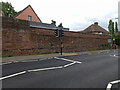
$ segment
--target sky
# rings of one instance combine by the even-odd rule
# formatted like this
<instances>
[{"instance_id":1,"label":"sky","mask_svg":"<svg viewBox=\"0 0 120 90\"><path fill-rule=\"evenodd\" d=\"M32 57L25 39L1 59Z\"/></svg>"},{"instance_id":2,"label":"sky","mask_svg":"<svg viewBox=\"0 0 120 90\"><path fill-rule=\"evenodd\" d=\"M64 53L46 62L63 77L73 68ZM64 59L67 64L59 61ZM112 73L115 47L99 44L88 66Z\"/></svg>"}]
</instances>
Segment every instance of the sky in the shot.
<instances>
[{"instance_id":1,"label":"sky","mask_svg":"<svg viewBox=\"0 0 120 90\"><path fill-rule=\"evenodd\" d=\"M98 22L100 26L106 29L107 29L109 22L110 19L113 19L113 21L117 21L117 20L113 18L118 18L118 3L120 0L1 0L5 2L7 2L6 1L11 3L15 10L18 11L23 10L26 6L30 5L32 6L34 10L42 21L44 23L51 23L51 19L52 20L56 21L56 23L58 26L61 22L65 28L70 28L70 31L79 31L83 30L92 24L94 24L94 22Z\"/></svg>"}]
</instances>

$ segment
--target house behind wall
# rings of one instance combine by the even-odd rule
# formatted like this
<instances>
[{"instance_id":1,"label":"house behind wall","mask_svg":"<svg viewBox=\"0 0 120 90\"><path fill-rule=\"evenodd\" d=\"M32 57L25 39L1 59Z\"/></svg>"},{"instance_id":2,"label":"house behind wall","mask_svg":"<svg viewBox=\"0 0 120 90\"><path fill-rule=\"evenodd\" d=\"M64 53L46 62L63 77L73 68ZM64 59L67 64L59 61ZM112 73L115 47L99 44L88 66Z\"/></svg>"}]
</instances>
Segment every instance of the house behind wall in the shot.
<instances>
[{"instance_id":1,"label":"house behind wall","mask_svg":"<svg viewBox=\"0 0 120 90\"><path fill-rule=\"evenodd\" d=\"M60 50L60 38L63 42L63 52L72 52L79 51L90 50L107 49L109 48L108 38L110 38L109 36L103 35L84 34L83 34L79 32L75 32L65 31L64 33L64 37L59 38L55 36L54 30L50 29L46 29L33 27L30 27L30 23L29 21L19 20L8 18L3 18L2 23L3 23L2 34L2 52L3 56L10 55L27 55L34 54L59 52Z\"/></svg>"}]
</instances>

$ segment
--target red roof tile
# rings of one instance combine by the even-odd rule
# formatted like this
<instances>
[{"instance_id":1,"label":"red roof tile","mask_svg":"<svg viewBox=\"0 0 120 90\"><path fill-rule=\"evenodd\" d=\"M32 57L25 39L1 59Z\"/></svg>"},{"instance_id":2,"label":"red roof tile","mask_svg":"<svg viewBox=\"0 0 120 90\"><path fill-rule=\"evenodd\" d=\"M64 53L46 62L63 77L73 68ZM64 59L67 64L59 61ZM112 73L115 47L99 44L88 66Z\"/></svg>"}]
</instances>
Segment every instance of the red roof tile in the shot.
<instances>
[{"instance_id":1,"label":"red roof tile","mask_svg":"<svg viewBox=\"0 0 120 90\"><path fill-rule=\"evenodd\" d=\"M96 21L95 23L91 25L81 32L86 33L98 32L107 33L109 32L103 28L101 26L100 27Z\"/></svg>"}]
</instances>

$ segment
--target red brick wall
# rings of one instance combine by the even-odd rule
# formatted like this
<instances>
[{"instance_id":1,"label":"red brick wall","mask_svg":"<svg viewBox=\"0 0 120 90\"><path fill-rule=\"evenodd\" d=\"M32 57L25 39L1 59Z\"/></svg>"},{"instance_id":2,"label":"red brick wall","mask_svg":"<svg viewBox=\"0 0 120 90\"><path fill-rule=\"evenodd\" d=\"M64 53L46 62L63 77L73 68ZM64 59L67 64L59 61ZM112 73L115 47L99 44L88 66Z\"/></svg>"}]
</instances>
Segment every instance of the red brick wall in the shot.
<instances>
[{"instance_id":1,"label":"red brick wall","mask_svg":"<svg viewBox=\"0 0 120 90\"><path fill-rule=\"evenodd\" d=\"M30 22L24 21L17 21L20 22L16 25L14 26L13 20L9 20L4 19L3 22L3 26L2 37L3 43L2 47L3 55L26 55L31 54L44 53L59 52L60 50L60 38L55 37L54 34L54 30L43 29L37 28L32 28L28 27L29 23ZM66 52L72 51L72 52L77 51L90 50L102 49L106 49L110 48L106 45L108 45L107 40L109 37L110 36L101 35L83 34L75 32L66 31L65 33L64 31L64 37L61 38L63 42L64 46L63 51ZM19 25L19 23L20 23L22 24ZM14 22L16 22L15 19ZM24 24L25 23L27 24Z\"/></svg>"},{"instance_id":2,"label":"red brick wall","mask_svg":"<svg viewBox=\"0 0 120 90\"><path fill-rule=\"evenodd\" d=\"M39 22L41 22L33 11L31 7L30 6L27 8L20 14L16 17L17 19L28 20L28 15L31 16L32 16L32 21Z\"/></svg>"}]
</instances>

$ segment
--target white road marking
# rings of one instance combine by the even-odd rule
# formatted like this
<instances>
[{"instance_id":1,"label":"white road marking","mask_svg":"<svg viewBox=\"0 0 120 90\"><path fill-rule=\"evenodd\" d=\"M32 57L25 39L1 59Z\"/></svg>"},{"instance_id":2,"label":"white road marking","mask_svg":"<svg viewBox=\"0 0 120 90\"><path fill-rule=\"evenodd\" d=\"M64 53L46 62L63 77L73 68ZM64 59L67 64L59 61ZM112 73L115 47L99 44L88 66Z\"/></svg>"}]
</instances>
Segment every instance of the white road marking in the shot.
<instances>
[{"instance_id":1,"label":"white road marking","mask_svg":"<svg viewBox=\"0 0 120 90\"><path fill-rule=\"evenodd\" d=\"M30 60L26 61L19 61L22 62L30 62L39 61L37 60Z\"/></svg>"},{"instance_id":2,"label":"white road marking","mask_svg":"<svg viewBox=\"0 0 120 90\"><path fill-rule=\"evenodd\" d=\"M26 71L24 71L10 75L3 77L0 78L0 80L6 79L12 77L19 75L26 73Z\"/></svg>"},{"instance_id":3,"label":"white road marking","mask_svg":"<svg viewBox=\"0 0 120 90\"><path fill-rule=\"evenodd\" d=\"M117 81L113 81L109 83L108 84L106 90L111 90L113 84L120 83L120 80L115 80Z\"/></svg>"},{"instance_id":4,"label":"white road marking","mask_svg":"<svg viewBox=\"0 0 120 90\"><path fill-rule=\"evenodd\" d=\"M2 63L1 65L4 65L13 63L14 62L10 62L6 63Z\"/></svg>"},{"instance_id":5,"label":"white road marking","mask_svg":"<svg viewBox=\"0 0 120 90\"><path fill-rule=\"evenodd\" d=\"M28 60L24 61L20 61L23 62L29 62L40 61L48 59L52 59L51 58L47 58L45 59L36 59L30 60L26 61Z\"/></svg>"},{"instance_id":6,"label":"white road marking","mask_svg":"<svg viewBox=\"0 0 120 90\"><path fill-rule=\"evenodd\" d=\"M71 60L63 58L54 57L54 58L66 61L71 62L80 63L78 64L82 63L82 62Z\"/></svg>"},{"instance_id":7,"label":"white road marking","mask_svg":"<svg viewBox=\"0 0 120 90\"><path fill-rule=\"evenodd\" d=\"M54 58L66 61L70 62L74 62L75 61L63 58L54 57Z\"/></svg>"},{"instance_id":8,"label":"white road marking","mask_svg":"<svg viewBox=\"0 0 120 90\"><path fill-rule=\"evenodd\" d=\"M67 67L72 65L76 63L81 64L79 63L83 63L82 62L71 60L63 58L54 57L54 58L66 61L71 62L72 62L72 63L64 65L64 66L55 67L45 68L40 69L28 70L28 72L29 72L42 71L55 69L59 69Z\"/></svg>"},{"instance_id":9,"label":"white road marking","mask_svg":"<svg viewBox=\"0 0 120 90\"><path fill-rule=\"evenodd\" d=\"M110 82L112 84L120 83L120 80L118 80Z\"/></svg>"},{"instance_id":10,"label":"white road marking","mask_svg":"<svg viewBox=\"0 0 120 90\"><path fill-rule=\"evenodd\" d=\"M56 67L44 68L40 69L28 70L28 72L32 72L41 71L49 70L56 69L60 69L64 67L62 66L58 66L60 67Z\"/></svg>"},{"instance_id":11,"label":"white road marking","mask_svg":"<svg viewBox=\"0 0 120 90\"><path fill-rule=\"evenodd\" d=\"M112 86L112 85L113 84L109 83L106 89L106 90L110 90Z\"/></svg>"},{"instance_id":12,"label":"white road marking","mask_svg":"<svg viewBox=\"0 0 120 90\"><path fill-rule=\"evenodd\" d=\"M3 77L0 78L0 80L6 79L12 77L22 74L29 72L43 71L57 69L61 69L72 65L78 63L78 64L82 63L82 62L71 60L63 58L54 57L54 58L67 61L72 62L72 63L67 64L63 66L53 67L47 68L43 68L39 69L29 70L17 73ZM11 63L13 62L8 62ZM51 58L50 57L50 59L51 59ZM7 62L7 64L8 64L8 63Z\"/></svg>"},{"instance_id":13,"label":"white road marking","mask_svg":"<svg viewBox=\"0 0 120 90\"><path fill-rule=\"evenodd\" d=\"M16 61L5 63L0 64L0 65L4 65L14 63L25 62L30 62L39 61L37 60L29 60L27 61Z\"/></svg>"},{"instance_id":14,"label":"white road marking","mask_svg":"<svg viewBox=\"0 0 120 90\"><path fill-rule=\"evenodd\" d=\"M73 61L76 63L81 64L82 62L77 61Z\"/></svg>"},{"instance_id":15,"label":"white road marking","mask_svg":"<svg viewBox=\"0 0 120 90\"><path fill-rule=\"evenodd\" d=\"M71 63L63 66L66 67L71 66L72 65L76 63L77 62L72 62L74 63Z\"/></svg>"},{"instance_id":16,"label":"white road marking","mask_svg":"<svg viewBox=\"0 0 120 90\"><path fill-rule=\"evenodd\" d=\"M5 63L1 63L0 65L2 65L14 63L25 62L29 62L40 61L48 59L52 59L53 57L52 58L40 59L29 60L21 61L14 61Z\"/></svg>"},{"instance_id":17,"label":"white road marking","mask_svg":"<svg viewBox=\"0 0 120 90\"><path fill-rule=\"evenodd\" d=\"M66 61L72 62L72 63L64 65L64 66L55 67L45 68L40 69L28 70L28 72L43 71L55 69L59 69L67 67L72 65L76 63L80 63L78 64L82 63L82 62L71 60L63 58L54 57L54 58ZM50 59L51 59L51 58L50 57Z\"/></svg>"},{"instance_id":18,"label":"white road marking","mask_svg":"<svg viewBox=\"0 0 120 90\"><path fill-rule=\"evenodd\" d=\"M118 56L114 54L115 55L109 55L112 57L120 57Z\"/></svg>"},{"instance_id":19,"label":"white road marking","mask_svg":"<svg viewBox=\"0 0 120 90\"><path fill-rule=\"evenodd\" d=\"M14 63L21 62L19 61L14 61Z\"/></svg>"}]
</instances>

